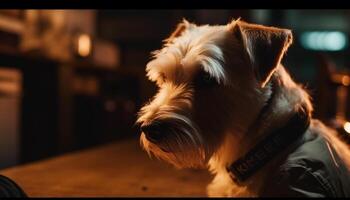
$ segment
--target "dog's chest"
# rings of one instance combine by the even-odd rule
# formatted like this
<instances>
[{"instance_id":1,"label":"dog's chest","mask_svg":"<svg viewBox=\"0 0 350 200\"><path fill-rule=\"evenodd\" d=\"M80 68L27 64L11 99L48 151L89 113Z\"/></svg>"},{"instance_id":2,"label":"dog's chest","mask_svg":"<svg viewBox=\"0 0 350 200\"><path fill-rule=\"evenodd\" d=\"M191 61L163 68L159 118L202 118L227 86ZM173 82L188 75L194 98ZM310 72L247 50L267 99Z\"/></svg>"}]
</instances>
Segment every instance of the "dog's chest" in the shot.
<instances>
[{"instance_id":1,"label":"dog's chest","mask_svg":"<svg viewBox=\"0 0 350 200\"><path fill-rule=\"evenodd\" d=\"M243 185L236 184L225 170L218 171L213 181L208 187L208 195L218 197L234 197L283 196L300 196L298 195L313 197L334 197L350 195L350 182L346 177L350 177L350 172L346 167L344 163L338 156L329 142L320 134L307 131L302 138L272 161L266 166L260 170Z\"/></svg>"}]
</instances>

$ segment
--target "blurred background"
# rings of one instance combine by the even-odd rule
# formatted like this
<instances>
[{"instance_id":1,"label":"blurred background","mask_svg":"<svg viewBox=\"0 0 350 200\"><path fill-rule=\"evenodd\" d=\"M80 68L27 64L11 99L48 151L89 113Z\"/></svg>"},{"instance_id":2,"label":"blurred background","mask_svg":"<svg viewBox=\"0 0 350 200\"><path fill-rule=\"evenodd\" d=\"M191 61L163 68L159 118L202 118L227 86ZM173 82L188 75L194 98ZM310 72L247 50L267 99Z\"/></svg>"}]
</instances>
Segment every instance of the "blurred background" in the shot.
<instances>
[{"instance_id":1,"label":"blurred background","mask_svg":"<svg viewBox=\"0 0 350 200\"><path fill-rule=\"evenodd\" d=\"M295 80L305 85L312 96L315 107L314 116L321 119L329 125L337 129L345 139L350 132L349 113L350 108L348 95L350 80L349 38L350 24L350 10L0 10L0 169L52 157L66 153L129 138L136 138L140 135L138 128L134 126L137 111L144 102L156 92L155 86L146 79L144 68L150 57L150 52L160 48L163 40L175 29L177 23L184 18L198 24L227 24L231 19L240 17L247 22L292 29L295 39L283 62Z\"/></svg>"}]
</instances>

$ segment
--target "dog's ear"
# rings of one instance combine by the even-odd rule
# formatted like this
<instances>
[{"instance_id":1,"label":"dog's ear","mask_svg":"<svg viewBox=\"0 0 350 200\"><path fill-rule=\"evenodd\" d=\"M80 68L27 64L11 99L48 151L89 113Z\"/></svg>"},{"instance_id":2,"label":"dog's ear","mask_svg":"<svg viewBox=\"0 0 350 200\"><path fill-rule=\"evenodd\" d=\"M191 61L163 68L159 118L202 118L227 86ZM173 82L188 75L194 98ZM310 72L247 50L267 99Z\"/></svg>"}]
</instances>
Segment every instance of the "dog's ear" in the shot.
<instances>
[{"instance_id":1,"label":"dog's ear","mask_svg":"<svg viewBox=\"0 0 350 200\"><path fill-rule=\"evenodd\" d=\"M187 29L190 29L196 26L195 24L188 22L185 18L182 20L183 21L179 23L176 28L168 38L163 41L168 42L172 42L173 39L181 35L181 33Z\"/></svg>"},{"instance_id":2,"label":"dog's ear","mask_svg":"<svg viewBox=\"0 0 350 200\"><path fill-rule=\"evenodd\" d=\"M292 33L290 30L253 24L250 24L242 21L236 20L227 25L228 27L237 38L241 41L247 55L255 73L258 80L261 84L261 87L264 87L269 80L276 68L280 63L283 56L293 40Z\"/></svg>"}]
</instances>

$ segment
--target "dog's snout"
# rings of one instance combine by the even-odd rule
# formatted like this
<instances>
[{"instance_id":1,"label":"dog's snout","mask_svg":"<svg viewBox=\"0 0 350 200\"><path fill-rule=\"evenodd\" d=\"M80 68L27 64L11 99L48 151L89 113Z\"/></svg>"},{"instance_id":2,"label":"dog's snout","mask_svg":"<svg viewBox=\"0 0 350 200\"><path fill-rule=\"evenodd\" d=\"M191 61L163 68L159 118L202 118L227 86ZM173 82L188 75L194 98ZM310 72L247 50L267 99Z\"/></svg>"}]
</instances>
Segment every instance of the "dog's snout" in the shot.
<instances>
[{"instance_id":1,"label":"dog's snout","mask_svg":"<svg viewBox=\"0 0 350 200\"><path fill-rule=\"evenodd\" d=\"M146 138L152 142L156 142L161 140L162 136L162 131L163 127L161 123L153 123L146 125L142 125L141 127L141 131L145 134Z\"/></svg>"}]
</instances>

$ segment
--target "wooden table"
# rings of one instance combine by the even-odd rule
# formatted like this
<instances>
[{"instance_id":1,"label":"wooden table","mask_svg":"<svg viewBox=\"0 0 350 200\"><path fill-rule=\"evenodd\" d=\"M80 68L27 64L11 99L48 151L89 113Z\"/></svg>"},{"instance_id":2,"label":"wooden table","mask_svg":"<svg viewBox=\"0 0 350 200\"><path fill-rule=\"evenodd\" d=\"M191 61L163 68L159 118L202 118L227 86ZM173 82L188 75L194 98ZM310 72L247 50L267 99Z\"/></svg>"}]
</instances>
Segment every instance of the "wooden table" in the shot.
<instances>
[{"instance_id":1,"label":"wooden table","mask_svg":"<svg viewBox=\"0 0 350 200\"><path fill-rule=\"evenodd\" d=\"M211 176L206 170L192 170L190 169L178 170L167 164L154 158L150 159L147 154L141 148L137 139L131 139L105 145L91 149L80 151L38 162L32 163L3 170L0 173L11 178L22 187L29 197L118 197L122 196L147 197L162 197L166 196L173 197L193 197L206 196L206 185L210 182Z\"/></svg>"}]
</instances>

